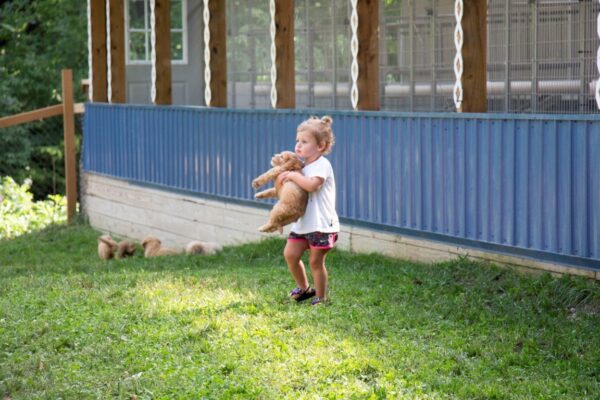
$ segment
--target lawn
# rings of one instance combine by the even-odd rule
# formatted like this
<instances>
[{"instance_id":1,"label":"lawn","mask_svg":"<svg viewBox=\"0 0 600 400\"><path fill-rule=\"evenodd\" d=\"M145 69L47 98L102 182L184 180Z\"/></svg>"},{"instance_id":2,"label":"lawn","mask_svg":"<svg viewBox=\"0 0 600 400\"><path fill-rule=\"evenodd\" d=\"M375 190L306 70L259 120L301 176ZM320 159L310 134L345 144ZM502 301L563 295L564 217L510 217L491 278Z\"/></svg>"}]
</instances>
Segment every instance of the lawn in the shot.
<instances>
[{"instance_id":1,"label":"lawn","mask_svg":"<svg viewBox=\"0 0 600 400\"><path fill-rule=\"evenodd\" d=\"M325 307L291 303L285 295L293 286L281 255L284 242L280 238L226 249L219 256L178 256L170 258L99 261L96 252L96 237L100 234L86 226L62 226L0 242L0 399L109 399L235 398L244 399L318 398L335 399L600 399L600 284L578 278L521 275L508 270L461 260L433 265L405 262L374 255L356 255L336 250L329 255L330 301Z\"/></svg>"}]
</instances>

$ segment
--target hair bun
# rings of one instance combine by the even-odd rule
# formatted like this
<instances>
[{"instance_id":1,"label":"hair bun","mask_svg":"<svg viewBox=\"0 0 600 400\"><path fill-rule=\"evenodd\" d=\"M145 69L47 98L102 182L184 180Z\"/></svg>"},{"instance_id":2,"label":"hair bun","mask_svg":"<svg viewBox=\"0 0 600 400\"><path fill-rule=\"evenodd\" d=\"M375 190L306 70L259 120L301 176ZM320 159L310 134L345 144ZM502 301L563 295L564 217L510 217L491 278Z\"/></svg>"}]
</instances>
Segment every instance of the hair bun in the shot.
<instances>
[{"instance_id":1,"label":"hair bun","mask_svg":"<svg viewBox=\"0 0 600 400\"><path fill-rule=\"evenodd\" d=\"M321 118L321 121L327 125L331 126L333 122L332 118L330 116L326 115Z\"/></svg>"}]
</instances>

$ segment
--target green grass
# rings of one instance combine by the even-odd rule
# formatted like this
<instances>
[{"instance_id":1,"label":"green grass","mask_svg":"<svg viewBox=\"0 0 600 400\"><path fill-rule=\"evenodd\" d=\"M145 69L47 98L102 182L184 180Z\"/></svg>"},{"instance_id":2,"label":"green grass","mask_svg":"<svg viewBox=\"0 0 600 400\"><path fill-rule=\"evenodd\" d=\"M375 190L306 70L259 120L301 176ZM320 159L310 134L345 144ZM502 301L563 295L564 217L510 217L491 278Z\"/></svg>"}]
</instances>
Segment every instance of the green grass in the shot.
<instances>
[{"instance_id":1,"label":"green grass","mask_svg":"<svg viewBox=\"0 0 600 400\"><path fill-rule=\"evenodd\" d=\"M187 256L147 260L139 256L126 260L103 262L96 255L96 232L87 226L53 228L0 243L0 399L210 398L271 399L291 398L360 399L598 399L600 395L600 284L582 279L523 276L510 271L460 260L433 265L404 262L375 255L356 255L336 250L329 255L330 303L321 307L291 303L285 295L293 286L282 257L283 240L276 239L230 248L215 257Z\"/></svg>"}]
</instances>

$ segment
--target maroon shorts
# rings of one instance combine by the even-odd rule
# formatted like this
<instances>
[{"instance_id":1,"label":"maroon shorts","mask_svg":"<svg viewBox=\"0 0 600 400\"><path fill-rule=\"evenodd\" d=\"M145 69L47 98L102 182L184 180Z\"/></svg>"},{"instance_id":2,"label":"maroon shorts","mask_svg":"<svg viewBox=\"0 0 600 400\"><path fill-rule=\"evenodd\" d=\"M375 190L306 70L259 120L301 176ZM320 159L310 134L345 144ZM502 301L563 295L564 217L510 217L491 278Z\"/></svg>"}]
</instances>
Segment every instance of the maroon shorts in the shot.
<instances>
[{"instance_id":1,"label":"maroon shorts","mask_svg":"<svg viewBox=\"0 0 600 400\"><path fill-rule=\"evenodd\" d=\"M305 234L297 234L291 231L288 238L288 241L304 241L308 242L310 248L325 249L331 249L337 241L338 237L338 233L333 233L313 232Z\"/></svg>"}]
</instances>

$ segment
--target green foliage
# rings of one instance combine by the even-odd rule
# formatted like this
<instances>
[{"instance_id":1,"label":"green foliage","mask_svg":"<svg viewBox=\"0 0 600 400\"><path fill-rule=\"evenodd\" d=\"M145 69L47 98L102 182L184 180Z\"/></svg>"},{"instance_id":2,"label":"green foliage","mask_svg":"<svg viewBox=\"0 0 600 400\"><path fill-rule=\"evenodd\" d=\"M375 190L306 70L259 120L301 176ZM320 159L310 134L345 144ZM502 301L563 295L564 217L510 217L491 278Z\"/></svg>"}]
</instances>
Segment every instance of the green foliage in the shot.
<instances>
[{"instance_id":1,"label":"green foliage","mask_svg":"<svg viewBox=\"0 0 600 400\"><path fill-rule=\"evenodd\" d=\"M376 255L357 255L337 250L329 254L330 302L319 307L295 303L286 297L293 284L282 256L283 240L275 239L228 248L216 256L181 256L145 260L140 251L131 259L103 261L96 256L97 232L85 226L61 226L0 242L0 396L14 399L45 398L194 399L314 399L596 399L600 389L598 362L600 355L600 289L598 282L570 277L527 276L462 259L433 265L404 262Z\"/></svg>"},{"instance_id":2,"label":"green foliage","mask_svg":"<svg viewBox=\"0 0 600 400\"><path fill-rule=\"evenodd\" d=\"M0 181L0 239L12 238L29 232L42 229L52 224L62 223L66 222L66 199L60 195L49 195L47 200L39 201L33 201L33 195L29 192L31 181L27 179L21 186L10 177L3 177Z\"/></svg>"},{"instance_id":3,"label":"green foliage","mask_svg":"<svg viewBox=\"0 0 600 400\"><path fill-rule=\"evenodd\" d=\"M78 82L87 75L87 53L86 2L79 0L10 0L0 2L0 117L33 110L61 102L61 69L71 68L74 73L75 88L79 87ZM12 176L20 181L30 176L34 182L32 189L36 198L41 199L50 193L64 193L64 166L62 160L62 122L54 119L0 130L0 176ZM83 93L75 89L76 101L83 101Z\"/></svg>"},{"instance_id":4,"label":"green foliage","mask_svg":"<svg viewBox=\"0 0 600 400\"><path fill-rule=\"evenodd\" d=\"M33 2L28 0L10 0L3 3L0 8L0 76L2 95L0 99L2 112L14 113L47 106L61 101L61 70L67 68L74 69L76 83L87 73L86 3L78 0L41 0ZM5 105L10 105L10 109L6 109Z\"/></svg>"}]
</instances>

